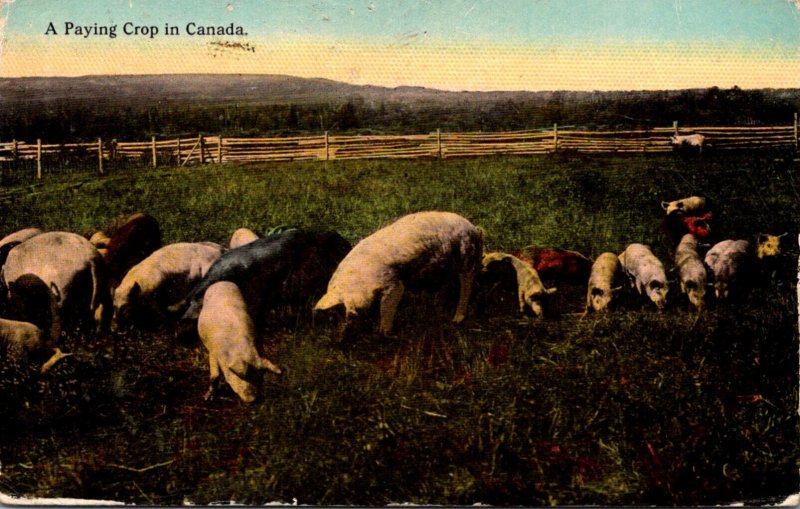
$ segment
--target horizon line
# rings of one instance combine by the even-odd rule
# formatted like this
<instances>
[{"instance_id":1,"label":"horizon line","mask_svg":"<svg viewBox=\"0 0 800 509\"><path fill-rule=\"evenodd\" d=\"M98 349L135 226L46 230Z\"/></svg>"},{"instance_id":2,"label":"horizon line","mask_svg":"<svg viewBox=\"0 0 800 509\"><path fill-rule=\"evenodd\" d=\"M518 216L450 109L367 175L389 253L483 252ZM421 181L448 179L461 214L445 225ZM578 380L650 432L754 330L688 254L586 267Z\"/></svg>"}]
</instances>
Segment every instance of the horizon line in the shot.
<instances>
[{"instance_id":1,"label":"horizon line","mask_svg":"<svg viewBox=\"0 0 800 509\"><path fill-rule=\"evenodd\" d=\"M560 92L605 93L679 91L705 90L716 88L720 90L731 90L735 89L755 91L760 90L800 90L800 86L796 87L744 87L737 85L727 86L713 85L676 88L604 89L600 88L592 89L520 89L508 90L496 89L490 90L450 89L411 84L405 85L390 86L373 84L360 84L323 77L305 77L287 74L269 73L235 73L182 72L178 73L140 73L106 74L56 75L6 76L0 76L0 80L51 79L123 78L142 77L196 76L219 77L228 76L251 77L272 77L285 78L308 81L324 81L356 88L365 88L369 87L387 90L397 90L406 88L419 89L433 92L457 94L462 93L491 94L547 93Z\"/></svg>"}]
</instances>

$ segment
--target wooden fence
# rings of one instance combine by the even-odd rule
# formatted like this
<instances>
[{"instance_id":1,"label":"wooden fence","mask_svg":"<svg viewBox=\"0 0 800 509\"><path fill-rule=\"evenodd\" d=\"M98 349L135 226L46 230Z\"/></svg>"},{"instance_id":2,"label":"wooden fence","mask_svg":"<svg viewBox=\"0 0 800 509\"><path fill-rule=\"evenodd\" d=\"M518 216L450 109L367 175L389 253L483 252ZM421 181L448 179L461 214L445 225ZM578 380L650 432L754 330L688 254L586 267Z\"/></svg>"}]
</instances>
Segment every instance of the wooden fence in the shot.
<instances>
[{"instance_id":1,"label":"wooden fence","mask_svg":"<svg viewBox=\"0 0 800 509\"><path fill-rule=\"evenodd\" d=\"M382 158L426 158L437 159L494 155L529 155L559 152L586 153L662 153L674 150L669 139L674 134L702 134L714 150L798 149L798 121L796 113L794 125L771 127L678 127L677 122L671 127L641 130L597 131L559 128L501 132L443 133L438 130L434 133L417 135L316 135L293 137L230 138L213 136L132 142L99 139L93 142L52 144L28 143L22 141L0 142L0 161L36 160L36 178L41 178L43 161L73 158L96 158L99 174L104 174L110 161L138 160L154 167L165 164L179 165L236 162L363 159Z\"/></svg>"}]
</instances>

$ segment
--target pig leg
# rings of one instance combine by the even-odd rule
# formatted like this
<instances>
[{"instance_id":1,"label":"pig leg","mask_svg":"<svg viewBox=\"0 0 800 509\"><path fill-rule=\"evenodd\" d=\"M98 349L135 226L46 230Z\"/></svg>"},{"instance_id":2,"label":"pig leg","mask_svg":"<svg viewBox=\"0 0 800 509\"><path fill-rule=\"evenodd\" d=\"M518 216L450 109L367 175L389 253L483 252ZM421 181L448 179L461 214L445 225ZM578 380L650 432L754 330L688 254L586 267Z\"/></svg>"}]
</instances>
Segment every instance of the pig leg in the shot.
<instances>
[{"instance_id":1,"label":"pig leg","mask_svg":"<svg viewBox=\"0 0 800 509\"><path fill-rule=\"evenodd\" d=\"M62 302L62 295L59 289L54 283L50 283L50 315L51 319L50 328L50 338L53 344L57 344L61 338L61 323L60 310Z\"/></svg>"},{"instance_id":2,"label":"pig leg","mask_svg":"<svg viewBox=\"0 0 800 509\"><path fill-rule=\"evenodd\" d=\"M61 323L60 312L56 311L51 320L50 335L51 340L55 343L60 342L61 332Z\"/></svg>"},{"instance_id":3,"label":"pig leg","mask_svg":"<svg viewBox=\"0 0 800 509\"><path fill-rule=\"evenodd\" d=\"M208 390L203 398L207 400L212 397L215 391L215 386L220 374L218 360L215 354L211 352L209 352L210 381Z\"/></svg>"},{"instance_id":4,"label":"pig leg","mask_svg":"<svg viewBox=\"0 0 800 509\"><path fill-rule=\"evenodd\" d=\"M110 301L110 295L107 289L107 282L102 268L93 263L90 266L93 287L90 308L94 315L95 324L97 333L104 332L108 330L113 311Z\"/></svg>"},{"instance_id":5,"label":"pig leg","mask_svg":"<svg viewBox=\"0 0 800 509\"><path fill-rule=\"evenodd\" d=\"M390 336L394 318L400 301L404 291L404 287L403 283L398 281L384 290L381 298L380 307L380 333L385 336Z\"/></svg>"},{"instance_id":6,"label":"pig leg","mask_svg":"<svg viewBox=\"0 0 800 509\"><path fill-rule=\"evenodd\" d=\"M467 272L460 273L460 293L457 308L453 320L454 323L459 323L463 321L465 317L475 275L475 271L471 271Z\"/></svg>"},{"instance_id":7,"label":"pig leg","mask_svg":"<svg viewBox=\"0 0 800 509\"><path fill-rule=\"evenodd\" d=\"M587 292L585 311L580 315L580 320L581 320L587 316L589 312L592 307L592 301L591 297L592 291L592 287L590 286Z\"/></svg>"}]
</instances>

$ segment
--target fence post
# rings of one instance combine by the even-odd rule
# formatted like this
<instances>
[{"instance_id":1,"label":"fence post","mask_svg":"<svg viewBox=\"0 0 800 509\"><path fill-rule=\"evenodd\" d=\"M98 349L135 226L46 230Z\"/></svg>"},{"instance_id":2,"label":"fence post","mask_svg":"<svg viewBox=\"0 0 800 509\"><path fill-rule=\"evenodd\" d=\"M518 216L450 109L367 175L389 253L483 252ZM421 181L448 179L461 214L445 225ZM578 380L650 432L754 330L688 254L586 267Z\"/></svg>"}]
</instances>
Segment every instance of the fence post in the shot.
<instances>
[{"instance_id":1,"label":"fence post","mask_svg":"<svg viewBox=\"0 0 800 509\"><path fill-rule=\"evenodd\" d=\"M155 168L157 167L157 156L156 141L156 137L152 135L151 140L152 164L152 167Z\"/></svg>"},{"instance_id":2,"label":"fence post","mask_svg":"<svg viewBox=\"0 0 800 509\"><path fill-rule=\"evenodd\" d=\"M109 155L109 160L112 161L116 161L117 153L117 139L112 139L110 144Z\"/></svg>"},{"instance_id":3,"label":"fence post","mask_svg":"<svg viewBox=\"0 0 800 509\"><path fill-rule=\"evenodd\" d=\"M436 135L437 133L437 143L438 159L442 159L442 152L441 135L440 128L437 128Z\"/></svg>"},{"instance_id":4,"label":"fence post","mask_svg":"<svg viewBox=\"0 0 800 509\"><path fill-rule=\"evenodd\" d=\"M42 157L42 145L40 137L37 141L37 165L36 176L37 180L41 180L42 176L42 163L41 165Z\"/></svg>"},{"instance_id":5,"label":"fence post","mask_svg":"<svg viewBox=\"0 0 800 509\"><path fill-rule=\"evenodd\" d=\"M798 150L798 112L794 112L794 127L793 131L794 135L794 142L796 153Z\"/></svg>"},{"instance_id":6,"label":"fence post","mask_svg":"<svg viewBox=\"0 0 800 509\"><path fill-rule=\"evenodd\" d=\"M677 121L673 121L673 127L674 135L676 135L676 137L679 133L678 121L676 120Z\"/></svg>"},{"instance_id":7,"label":"fence post","mask_svg":"<svg viewBox=\"0 0 800 509\"><path fill-rule=\"evenodd\" d=\"M17 163L18 157L18 142L15 138L13 141L12 152L12 156L13 162Z\"/></svg>"},{"instance_id":8,"label":"fence post","mask_svg":"<svg viewBox=\"0 0 800 509\"><path fill-rule=\"evenodd\" d=\"M558 130L557 123L553 123L553 132L554 130L553 139L554 144L553 147L553 152L557 152L558 148Z\"/></svg>"},{"instance_id":9,"label":"fence post","mask_svg":"<svg viewBox=\"0 0 800 509\"><path fill-rule=\"evenodd\" d=\"M179 136L176 141L177 158L177 162L180 167L181 163L181 140Z\"/></svg>"},{"instance_id":10,"label":"fence post","mask_svg":"<svg viewBox=\"0 0 800 509\"><path fill-rule=\"evenodd\" d=\"M103 163L103 150L102 139L98 137L98 175L102 176L104 174Z\"/></svg>"},{"instance_id":11,"label":"fence post","mask_svg":"<svg viewBox=\"0 0 800 509\"><path fill-rule=\"evenodd\" d=\"M222 149L223 139L221 135L219 136L218 137L217 158L217 164L222 164Z\"/></svg>"},{"instance_id":12,"label":"fence post","mask_svg":"<svg viewBox=\"0 0 800 509\"><path fill-rule=\"evenodd\" d=\"M328 131L325 131L324 135L325 153L325 160L328 161L330 160L329 143L329 136Z\"/></svg>"},{"instance_id":13,"label":"fence post","mask_svg":"<svg viewBox=\"0 0 800 509\"><path fill-rule=\"evenodd\" d=\"M199 149L200 157L200 163L201 165L205 164L204 141L202 134L200 134L198 138Z\"/></svg>"}]
</instances>

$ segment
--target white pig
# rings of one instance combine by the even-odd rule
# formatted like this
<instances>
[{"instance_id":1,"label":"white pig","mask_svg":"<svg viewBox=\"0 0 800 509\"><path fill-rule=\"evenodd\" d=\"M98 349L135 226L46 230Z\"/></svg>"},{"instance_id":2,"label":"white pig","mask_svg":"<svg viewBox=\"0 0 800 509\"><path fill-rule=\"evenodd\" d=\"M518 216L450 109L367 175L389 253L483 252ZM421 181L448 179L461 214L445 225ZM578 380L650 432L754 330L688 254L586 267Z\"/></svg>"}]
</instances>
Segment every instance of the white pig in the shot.
<instances>
[{"instance_id":1,"label":"white pig","mask_svg":"<svg viewBox=\"0 0 800 509\"><path fill-rule=\"evenodd\" d=\"M635 243L628 246L623 253L618 257L624 273L628 276L640 295L645 294L656 306L659 310L663 310L666 304L666 297L668 290L666 276L663 265L653 254L648 246L641 244Z\"/></svg>"},{"instance_id":2,"label":"white pig","mask_svg":"<svg viewBox=\"0 0 800 509\"><path fill-rule=\"evenodd\" d=\"M282 370L257 352L255 326L241 292L235 283L227 281L213 283L206 291L203 298L203 306L198 318L198 334L209 353L210 383L206 398L210 398L213 394L220 372L233 390L245 403L255 401L256 391L252 381L258 371L269 370L279 375Z\"/></svg>"}]
</instances>

